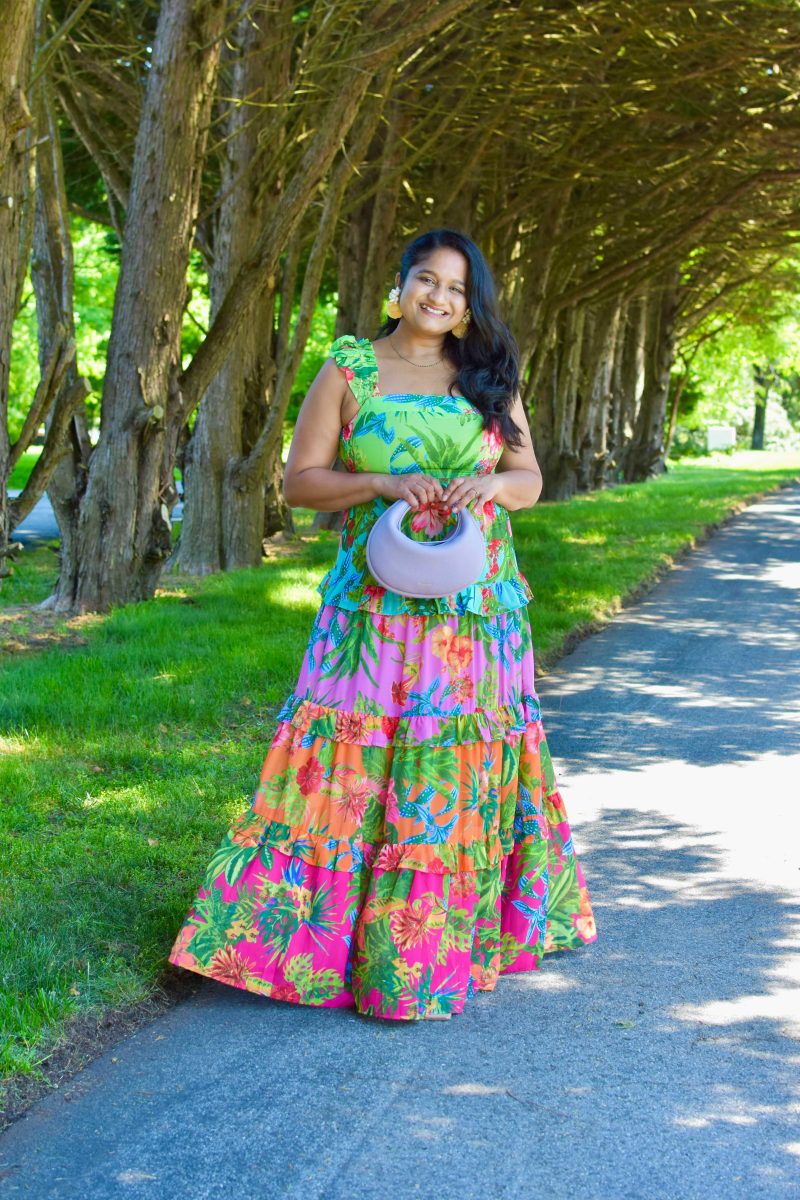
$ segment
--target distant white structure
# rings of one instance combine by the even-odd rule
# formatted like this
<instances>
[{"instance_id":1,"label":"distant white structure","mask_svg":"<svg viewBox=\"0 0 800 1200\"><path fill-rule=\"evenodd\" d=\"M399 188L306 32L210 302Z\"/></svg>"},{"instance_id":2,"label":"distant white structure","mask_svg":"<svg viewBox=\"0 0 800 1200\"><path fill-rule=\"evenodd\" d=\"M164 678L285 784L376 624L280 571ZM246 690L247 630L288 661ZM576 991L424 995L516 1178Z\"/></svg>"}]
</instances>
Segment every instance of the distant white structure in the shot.
<instances>
[{"instance_id":1,"label":"distant white structure","mask_svg":"<svg viewBox=\"0 0 800 1200\"><path fill-rule=\"evenodd\" d=\"M736 432L735 427L727 425L709 425L706 431L708 451L721 450L728 449L736 446Z\"/></svg>"}]
</instances>

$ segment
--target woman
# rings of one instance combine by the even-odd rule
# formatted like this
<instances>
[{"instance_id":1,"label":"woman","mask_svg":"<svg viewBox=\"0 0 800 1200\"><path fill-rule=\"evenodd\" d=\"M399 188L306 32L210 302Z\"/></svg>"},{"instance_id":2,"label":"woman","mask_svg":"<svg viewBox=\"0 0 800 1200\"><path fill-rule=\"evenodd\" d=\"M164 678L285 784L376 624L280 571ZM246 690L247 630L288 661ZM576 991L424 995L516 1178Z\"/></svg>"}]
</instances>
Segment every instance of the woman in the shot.
<instances>
[{"instance_id":1,"label":"woman","mask_svg":"<svg viewBox=\"0 0 800 1200\"><path fill-rule=\"evenodd\" d=\"M324 511L347 510L337 559L318 588L322 597L296 687L282 711L251 807L234 825L211 860L203 886L170 955L172 963L275 999L325 1006L354 1006L365 1015L403 1019L448 1017L479 990L492 990L500 973L535 969L544 953L595 940L590 903L547 752L535 693L526 581L518 570L507 511L533 506L540 494L541 478L518 388L516 347L498 314L494 283L477 245L454 230L437 230L415 239L404 252L379 340L339 337L303 403L286 467L286 501ZM397 498L409 502L411 537L442 537L464 506L478 518L486 540L486 567L481 578L455 595L415 600L381 588L367 570L364 544L377 517ZM338 453L348 471L331 469Z\"/></svg>"}]
</instances>

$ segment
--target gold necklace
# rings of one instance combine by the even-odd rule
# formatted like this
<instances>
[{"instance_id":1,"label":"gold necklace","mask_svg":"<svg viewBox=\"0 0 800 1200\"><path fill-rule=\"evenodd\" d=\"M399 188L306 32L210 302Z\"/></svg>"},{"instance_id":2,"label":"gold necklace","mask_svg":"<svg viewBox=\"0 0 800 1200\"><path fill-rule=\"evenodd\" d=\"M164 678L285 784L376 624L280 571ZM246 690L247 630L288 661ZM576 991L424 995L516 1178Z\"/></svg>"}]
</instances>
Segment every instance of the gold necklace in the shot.
<instances>
[{"instance_id":1,"label":"gold necklace","mask_svg":"<svg viewBox=\"0 0 800 1200\"><path fill-rule=\"evenodd\" d=\"M444 360L444 356L432 363L426 363L424 364L411 359L400 353L394 345L391 335L388 339L395 353L402 359L412 365L423 368L434 367L441 364Z\"/></svg>"}]
</instances>

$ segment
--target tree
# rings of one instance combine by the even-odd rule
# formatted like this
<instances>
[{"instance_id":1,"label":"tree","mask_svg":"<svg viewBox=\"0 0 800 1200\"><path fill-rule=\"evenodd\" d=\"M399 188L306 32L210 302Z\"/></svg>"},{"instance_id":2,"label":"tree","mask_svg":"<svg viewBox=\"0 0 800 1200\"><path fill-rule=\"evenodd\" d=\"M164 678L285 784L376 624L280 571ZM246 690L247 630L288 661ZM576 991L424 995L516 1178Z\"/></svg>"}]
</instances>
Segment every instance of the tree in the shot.
<instances>
[{"instance_id":1,"label":"tree","mask_svg":"<svg viewBox=\"0 0 800 1200\"><path fill-rule=\"evenodd\" d=\"M285 527L292 520L281 494L283 419L306 340L343 193L380 114L381 104L374 99L361 107L344 151L331 170L320 207L306 214L301 206L289 212L283 195L294 163L285 151L308 126L308 114L300 103L292 111L285 98L303 84L297 61L299 50L292 40L301 36L293 19L293 5L285 3L279 24L275 14L247 9L230 44L224 154L220 180L220 197L211 273L212 319L217 317L223 302L239 286L238 277L255 242L275 223L289 222L281 262L274 262L272 280L238 334L236 354L229 354L203 396L185 456L185 504L181 535L172 561L182 570L198 574L261 562L263 536ZM322 28L323 44L315 47L305 38L305 58L323 62L336 51ZM306 178L305 206L314 204L315 185ZM275 119L275 106L286 113L282 123ZM292 321L296 298L300 301L297 319ZM331 96L331 109L340 107Z\"/></svg>"},{"instance_id":2,"label":"tree","mask_svg":"<svg viewBox=\"0 0 800 1200\"><path fill-rule=\"evenodd\" d=\"M62 531L61 553L68 560L73 556L73 516L85 484L91 449L83 403L91 387L78 371L75 338L73 258L66 199L59 129L47 79L43 76L35 88L34 107L37 131L35 208L31 276L36 297L39 361L42 379L48 389L41 389L28 414L25 426L32 434L43 419L46 423L46 442L21 495L12 505L12 520L15 524L26 516L47 488Z\"/></svg>"},{"instance_id":3,"label":"tree","mask_svg":"<svg viewBox=\"0 0 800 1200\"><path fill-rule=\"evenodd\" d=\"M741 0L664 7L653 0L599 0L587 8L545 0L523 7L472 0L420 1L410 24L405 6L356 0L298 7L287 0L231 4L210 135L200 136L198 78L214 79L206 38L185 39L175 53L186 57L190 130L175 157L169 139L169 88L162 89L157 115L151 51L177 7L137 0L126 6L95 3L47 58L46 70L72 145L77 134L110 208L104 217L93 195L79 204L122 233L123 261L104 398L100 444L88 461L88 488L59 514L75 523L56 600L65 608L97 607L150 595L170 551L169 519L177 448L184 446L185 526L170 562L200 572L259 562L262 536L290 519L279 492L283 422L321 284L340 287L337 329L373 334L403 239L422 228L451 223L476 237L492 263L521 352L523 397L531 412L548 497L661 471L680 402L671 360L689 361L696 329L710 329L756 276L771 280L794 237L798 172L786 152L796 144L800 119L793 101L800 75L800 56L786 0L770 5ZM181 364L178 334L190 245L201 251L211 282L211 324L195 353ZM163 230L172 238L165 279L157 272L155 246ZM170 195L190 199L184 219L169 224ZM72 421L72 469L85 478ZM63 0L49 0L64 23Z\"/></svg>"},{"instance_id":4,"label":"tree","mask_svg":"<svg viewBox=\"0 0 800 1200\"><path fill-rule=\"evenodd\" d=\"M766 412L770 389L772 372L770 367L759 364L753 364L753 377L755 388L755 406L751 445L752 450L763 450L766 421Z\"/></svg>"},{"instance_id":5,"label":"tree","mask_svg":"<svg viewBox=\"0 0 800 1200\"><path fill-rule=\"evenodd\" d=\"M161 8L136 144L104 389L101 437L90 459L87 486L80 503L71 555L63 554L54 606L65 611L104 608L114 602L151 596L170 547L170 505L174 497L173 466L183 401L179 386L181 315L185 299L187 266L194 235L206 138L226 9L225 0L211 0L200 7L190 0L177 0Z\"/></svg>"},{"instance_id":6,"label":"tree","mask_svg":"<svg viewBox=\"0 0 800 1200\"><path fill-rule=\"evenodd\" d=\"M206 527L202 545L185 552L195 570L216 569L224 527L239 530L225 566L258 560L262 529L255 518L263 499L264 475L274 481L279 468L283 416L307 334L313 300L320 279L344 186L353 168L349 152L339 153L342 142L352 130L357 160L365 151L361 142L378 116L373 98L364 103L370 86L390 64L471 6L471 0L424 1L416 9L414 26L410 26L401 7L390 3L341 5L335 23L313 8L286 96L263 142L270 147L281 128L281 114L285 111L286 128L277 144L286 143L292 153L276 156L269 168L279 169L280 187L265 222L248 248L239 248L206 338L179 379L186 421L242 344L242 338L262 306L272 311L276 289L282 286L277 344L285 350L285 364L276 363L274 402L267 407L261 431L248 450L237 431L225 469L228 501L217 509L221 519ZM294 268L299 258L296 240L322 181L333 168L302 286L299 320L290 337ZM313 80L314 111L304 103L288 104L291 94L308 92L309 79ZM262 173L259 186L265 188L270 175ZM184 563L183 548L178 548L177 561ZM241 390L234 403L244 402ZM307 147L298 155L297 146Z\"/></svg>"},{"instance_id":7,"label":"tree","mask_svg":"<svg viewBox=\"0 0 800 1200\"><path fill-rule=\"evenodd\" d=\"M35 6L34 0L20 0L17 4L4 6L0 14L0 577L7 572L6 561L9 551L10 516L8 506L7 483L12 465L12 450L8 434L8 391L13 321L19 305L27 262L28 229L25 224L26 208L25 202L27 150L27 132L32 122L27 97L33 54Z\"/></svg>"}]
</instances>

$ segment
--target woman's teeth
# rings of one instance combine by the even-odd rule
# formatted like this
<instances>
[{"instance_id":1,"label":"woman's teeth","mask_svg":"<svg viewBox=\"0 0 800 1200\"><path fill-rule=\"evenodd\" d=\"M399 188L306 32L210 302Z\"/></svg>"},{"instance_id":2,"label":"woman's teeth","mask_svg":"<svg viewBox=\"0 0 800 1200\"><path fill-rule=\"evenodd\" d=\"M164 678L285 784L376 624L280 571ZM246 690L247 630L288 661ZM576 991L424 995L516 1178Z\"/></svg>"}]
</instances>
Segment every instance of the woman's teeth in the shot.
<instances>
[{"instance_id":1,"label":"woman's teeth","mask_svg":"<svg viewBox=\"0 0 800 1200\"><path fill-rule=\"evenodd\" d=\"M442 310L435 309L429 306L423 304L421 306L422 310L428 312L432 315L437 316L445 316L446 312Z\"/></svg>"}]
</instances>

